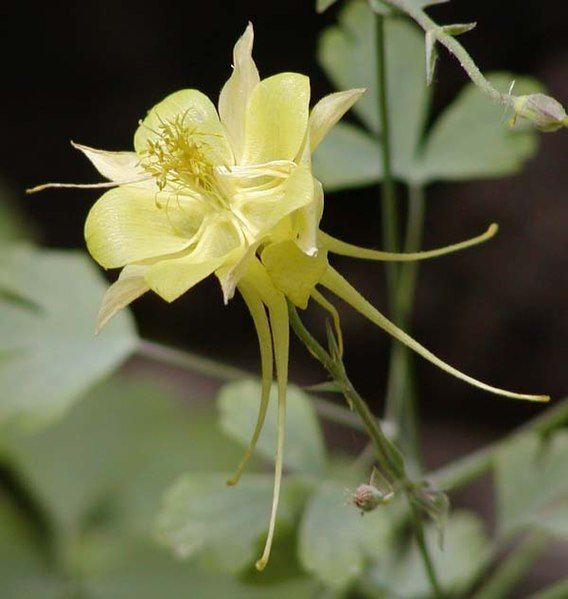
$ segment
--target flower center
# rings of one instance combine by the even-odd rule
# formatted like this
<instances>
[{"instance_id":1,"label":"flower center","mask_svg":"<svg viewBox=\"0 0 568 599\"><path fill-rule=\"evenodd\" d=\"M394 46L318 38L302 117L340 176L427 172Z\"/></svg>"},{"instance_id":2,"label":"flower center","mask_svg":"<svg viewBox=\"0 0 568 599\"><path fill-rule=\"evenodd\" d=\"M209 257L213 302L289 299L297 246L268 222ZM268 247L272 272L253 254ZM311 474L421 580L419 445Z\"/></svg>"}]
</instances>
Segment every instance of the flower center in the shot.
<instances>
[{"instance_id":1,"label":"flower center","mask_svg":"<svg viewBox=\"0 0 568 599\"><path fill-rule=\"evenodd\" d=\"M183 123L185 115L177 115L173 121L163 121L155 132L157 137L148 140L144 158L141 163L143 168L156 179L159 190L163 190L167 185L177 188L189 188L194 191L203 192L212 192L215 187L215 168L208 156L210 149L207 139L212 135L190 129Z\"/></svg>"}]
</instances>

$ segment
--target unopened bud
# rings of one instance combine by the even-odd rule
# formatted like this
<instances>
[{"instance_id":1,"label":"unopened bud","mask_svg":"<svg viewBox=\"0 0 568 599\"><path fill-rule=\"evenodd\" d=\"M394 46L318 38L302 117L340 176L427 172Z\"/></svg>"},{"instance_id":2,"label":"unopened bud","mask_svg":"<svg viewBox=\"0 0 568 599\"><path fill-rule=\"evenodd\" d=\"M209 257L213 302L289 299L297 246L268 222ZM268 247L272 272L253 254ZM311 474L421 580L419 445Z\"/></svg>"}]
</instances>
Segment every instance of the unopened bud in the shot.
<instances>
[{"instance_id":1,"label":"unopened bud","mask_svg":"<svg viewBox=\"0 0 568 599\"><path fill-rule=\"evenodd\" d=\"M363 512L368 512L372 511L385 502L383 493L370 484L361 484L352 495L352 504Z\"/></svg>"},{"instance_id":2,"label":"unopened bud","mask_svg":"<svg viewBox=\"0 0 568 599\"><path fill-rule=\"evenodd\" d=\"M546 132L553 132L563 127L568 127L568 116L563 106L558 101L551 97L543 94L538 93L529 95L521 96L514 98L513 107L515 111L515 118L518 116L528 120L532 123L540 130Z\"/></svg>"}]
</instances>

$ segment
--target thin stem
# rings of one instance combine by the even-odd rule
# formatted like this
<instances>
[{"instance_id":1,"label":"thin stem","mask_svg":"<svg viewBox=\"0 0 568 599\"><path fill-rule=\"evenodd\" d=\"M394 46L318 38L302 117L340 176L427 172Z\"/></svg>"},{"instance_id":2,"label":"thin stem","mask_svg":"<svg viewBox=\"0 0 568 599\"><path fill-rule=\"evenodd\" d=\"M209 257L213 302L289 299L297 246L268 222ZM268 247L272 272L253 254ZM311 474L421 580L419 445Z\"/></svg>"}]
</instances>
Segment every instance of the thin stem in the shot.
<instances>
[{"instance_id":1,"label":"thin stem","mask_svg":"<svg viewBox=\"0 0 568 599\"><path fill-rule=\"evenodd\" d=\"M517 437L530 431L539 434L545 434L568 422L568 398L566 398L520 427L503 439L453 462L448 465L429 474L427 478L435 488L450 490L462 487L479 477L491 468L495 453L506 443Z\"/></svg>"},{"instance_id":2,"label":"thin stem","mask_svg":"<svg viewBox=\"0 0 568 599\"><path fill-rule=\"evenodd\" d=\"M438 42L447 48L449 52L459 60L460 64L467 74L473 83L494 100L504 105L512 106L515 98L509 94L502 93L497 90L482 73L461 43L457 40L441 26L434 22L424 11L408 0L383 0L386 4L405 13L420 25L425 32L430 32Z\"/></svg>"},{"instance_id":3,"label":"thin stem","mask_svg":"<svg viewBox=\"0 0 568 599\"><path fill-rule=\"evenodd\" d=\"M393 343L389 368L387 395L387 407L390 408L389 416L394 420L401 431L400 439L401 447L407 457L409 466L416 475L421 469L421 463L418 438L417 400L413 374L413 355L403 344ZM408 215L405 234L404 251L407 253L419 251L422 243L425 206L423 185L414 185L409 188ZM396 302L400 326L408 331L410 323L414 301L417 276L419 266L418 262L408 262L401 265L396 294Z\"/></svg>"},{"instance_id":4,"label":"thin stem","mask_svg":"<svg viewBox=\"0 0 568 599\"><path fill-rule=\"evenodd\" d=\"M345 371L342 361L335 358L323 348L305 327L300 319L294 306L289 303L289 313L291 326L297 336L304 344L308 350L324 367L335 380L345 396L347 402L359 415L374 446L376 459L383 470L393 481L399 483L406 494L410 506L414 531L420 552L424 563L424 567L435 597L442 597L442 593L425 540L423 522L417 507L413 504L411 492L412 482L408 479L405 471L404 460L396 447L387 437L366 403L353 386Z\"/></svg>"},{"instance_id":5,"label":"thin stem","mask_svg":"<svg viewBox=\"0 0 568 599\"><path fill-rule=\"evenodd\" d=\"M474 594L473 599L492 599L496 597L506 597L515 586L523 577L532 563L536 560L544 548L547 542L547 536L542 533L533 533L525 538L509 555L499 566L478 592Z\"/></svg>"},{"instance_id":6,"label":"thin stem","mask_svg":"<svg viewBox=\"0 0 568 599\"><path fill-rule=\"evenodd\" d=\"M418 508L409 501L412 521L416 540L424 565L427 575L435 597L439 598L443 597L443 593L437 578L434 566L426 543L422 521Z\"/></svg>"}]
</instances>

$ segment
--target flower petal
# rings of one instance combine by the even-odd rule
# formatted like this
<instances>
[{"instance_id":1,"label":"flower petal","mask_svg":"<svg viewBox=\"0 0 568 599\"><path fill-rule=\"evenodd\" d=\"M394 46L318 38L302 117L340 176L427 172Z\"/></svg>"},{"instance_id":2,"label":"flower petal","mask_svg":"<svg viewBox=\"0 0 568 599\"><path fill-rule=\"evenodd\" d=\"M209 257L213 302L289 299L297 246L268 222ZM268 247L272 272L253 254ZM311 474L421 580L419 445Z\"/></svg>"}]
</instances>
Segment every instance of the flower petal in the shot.
<instances>
[{"instance_id":1,"label":"flower petal","mask_svg":"<svg viewBox=\"0 0 568 599\"><path fill-rule=\"evenodd\" d=\"M131 183L140 179L148 178L148 174L140 166L140 159L136 153L123 151L119 152L100 150L72 142L72 146L82 152L90 161L102 176L118 184Z\"/></svg>"},{"instance_id":2,"label":"flower petal","mask_svg":"<svg viewBox=\"0 0 568 599\"><path fill-rule=\"evenodd\" d=\"M310 92L309 79L305 76L295 73L282 73L263 80L254 88L248 104L245 131L245 145L243 159L244 164L264 163L274 160L295 160L307 132Z\"/></svg>"},{"instance_id":3,"label":"flower petal","mask_svg":"<svg viewBox=\"0 0 568 599\"><path fill-rule=\"evenodd\" d=\"M330 94L321 99L313 108L309 119L311 152L313 152L329 131L357 101L366 90L366 88L357 88Z\"/></svg>"},{"instance_id":4,"label":"flower petal","mask_svg":"<svg viewBox=\"0 0 568 599\"><path fill-rule=\"evenodd\" d=\"M149 141L157 142L160 138L160 129L164 123L173 123L178 119L189 135L199 136L203 144L203 152L214 165L233 165L233 155L215 107L208 97L197 90L191 89L185 89L171 94L151 109L137 130L134 137L134 146L137 154L142 157L147 149Z\"/></svg>"},{"instance_id":5,"label":"flower petal","mask_svg":"<svg viewBox=\"0 0 568 599\"><path fill-rule=\"evenodd\" d=\"M222 88L219 99L219 113L221 121L225 127L234 152L236 162L239 163L242 157L244 146L246 110L249 98L253 90L260 80L258 71L252 56L254 35L252 23L249 23L244 33L236 43L233 52L233 62L234 68L230 77Z\"/></svg>"},{"instance_id":6,"label":"flower petal","mask_svg":"<svg viewBox=\"0 0 568 599\"><path fill-rule=\"evenodd\" d=\"M85 237L89 252L97 262L106 268L116 268L127 264L181 251L187 248L203 219L206 206L190 197L165 193L156 193L150 190L129 186L122 186L107 192L92 207L85 224Z\"/></svg>"},{"instance_id":7,"label":"flower petal","mask_svg":"<svg viewBox=\"0 0 568 599\"><path fill-rule=\"evenodd\" d=\"M308 167L297 167L286 180L269 191L258 193L253 190L249 194L245 191L233 200L233 210L247 225L252 234L257 238L273 229L284 217L298 209L311 203L314 195L314 180Z\"/></svg>"},{"instance_id":8,"label":"flower petal","mask_svg":"<svg viewBox=\"0 0 568 599\"><path fill-rule=\"evenodd\" d=\"M310 256L316 255L318 248L318 235L320 222L323 215L324 205L324 199L323 188L320 182L314 178L314 195L312 201L296 211L294 218L294 226L297 232L297 237L296 242L300 249Z\"/></svg>"},{"instance_id":9,"label":"flower petal","mask_svg":"<svg viewBox=\"0 0 568 599\"><path fill-rule=\"evenodd\" d=\"M145 280L144 275L148 267L144 265L127 265L121 272L117 281L110 286L104 295L100 309L97 317L96 328L97 335L113 316L150 289Z\"/></svg>"},{"instance_id":10,"label":"flower petal","mask_svg":"<svg viewBox=\"0 0 568 599\"><path fill-rule=\"evenodd\" d=\"M243 241L239 230L228 217L215 217L205 222L194 250L182 257L165 259L150 266L145 277L150 288L168 302L173 301L226 263L231 263L237 260L242 251Z\"/></svg>"}]
</instances>

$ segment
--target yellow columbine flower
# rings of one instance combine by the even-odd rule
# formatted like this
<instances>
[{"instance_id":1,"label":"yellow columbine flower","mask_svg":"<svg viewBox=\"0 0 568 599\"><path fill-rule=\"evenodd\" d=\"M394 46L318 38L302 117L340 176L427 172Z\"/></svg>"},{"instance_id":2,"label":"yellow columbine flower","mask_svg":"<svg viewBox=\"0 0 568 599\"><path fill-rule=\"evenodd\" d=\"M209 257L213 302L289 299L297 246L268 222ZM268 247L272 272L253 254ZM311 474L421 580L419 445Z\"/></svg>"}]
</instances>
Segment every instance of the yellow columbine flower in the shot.
<instances>
[{"instance_id":1,"label":"yellow columbine flower","mask_svg":"<svg viewBox=\"0 0 568 599\"><path fill-rule=\"evenodd\" d=\"M150 289L170 303L212 273L219 279L226 303L237 288L246 302L257 330L261 356L263 385L257 422L248 450L230 484L235 484L253 451L264 422L275 362L278 388L278 432L273 503L265 549L256 566L261 570L266 565L272 542L281 481L289 343L287 300L304 309L311 297L329 312L338 326L337 311L315 286L327 288L385 331L445 371L482 389L510 397L542 401L546 398L514 393L488 386L446 364L390 322L329 265L327 255L331 253L371 260L417 260L439 256L483 242L497 232L494 224L481 236L441 249L413 254L395 254L360 248L335 239L318 229L323 210L323 186L311 175L311 155L323 138L365 90L355 89L326 96L309 111L310 89L308 77L295 73L283 73L261 80L252 57L253 29L250 24L234 48L234 70L221 91L217 110L207 97L193 88L176 92L155 106L140 124L134 136L134 152L106 152L75 144L110 182L93 186L114 187L99 199L89 213L85 227L86 246L95 260L105 268L124 268L104 297L96 328L100 329L114 314Z\"/></svg>"}]
</instances>

